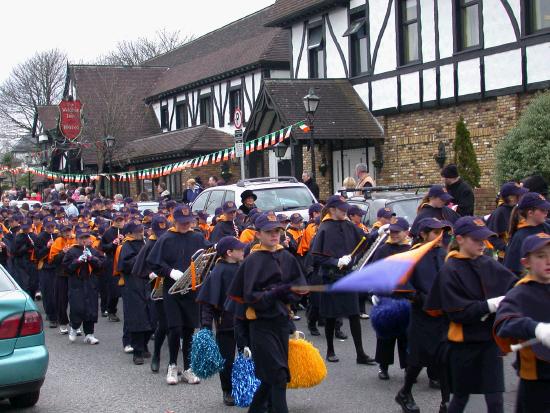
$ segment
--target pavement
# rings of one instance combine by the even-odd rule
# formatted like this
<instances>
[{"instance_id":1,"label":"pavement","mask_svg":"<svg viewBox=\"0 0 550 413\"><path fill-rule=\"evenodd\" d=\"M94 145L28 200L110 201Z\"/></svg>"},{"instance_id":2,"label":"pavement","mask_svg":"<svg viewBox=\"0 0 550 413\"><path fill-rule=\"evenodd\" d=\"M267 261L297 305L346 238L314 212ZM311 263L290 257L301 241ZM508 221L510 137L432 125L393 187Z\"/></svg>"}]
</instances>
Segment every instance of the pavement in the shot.
<instances>
[{"instance_id":1,"label":"pavement","mask_svg":"<svg viewBox=\"0 0 550 413\"><path fill-rule=\"evenodd\" d=\"M95 330L100 343L94 346L84 344L80 336L76 343L70 344L67 336L60 336L57 329L49 329L45 323L46 343L50 352L50 364L38 404L25 412L50 413L81 412L207 412L226 413L245 412L245 409L224 406L218 377L214 377L197 385L180 384L168 387L164 379L168 352L165 344L161 356L161 373L153 375L147 362L141 366L134 366L131 355L123 353L121 339L122 323L108 322L106 318L100 318ZM403 382L403 372L395 365L390 367L390 381L381 381L377 378L378 366L356 365L355 352L351 337L347 340L335 342L336 353L340 358L340 363L328 363L328 375L324 382L314 388L287 391L287 399L290 412L301 413L338 412L398 413L402 411L393 399ZM439 391L428 388L428 379L424 370L413 390L415 399L422 412L437 412L439 405ZM517 379L511 365L513 358L509 355L505 360L505 377L506 381L505 412L513 412ZM364 348L373 357L375 349L375 336L369 320L362 320ZM324 337L312 337L308 334L304 320L297 322L297 326L324 356L326 349ZM466 411L473 413L486 411L482 396L473 395ZM0 402L0 412L15 412L5 400ZM343 328L349 335L349 327L346 320Z\"/></svg>"}]
</instances>

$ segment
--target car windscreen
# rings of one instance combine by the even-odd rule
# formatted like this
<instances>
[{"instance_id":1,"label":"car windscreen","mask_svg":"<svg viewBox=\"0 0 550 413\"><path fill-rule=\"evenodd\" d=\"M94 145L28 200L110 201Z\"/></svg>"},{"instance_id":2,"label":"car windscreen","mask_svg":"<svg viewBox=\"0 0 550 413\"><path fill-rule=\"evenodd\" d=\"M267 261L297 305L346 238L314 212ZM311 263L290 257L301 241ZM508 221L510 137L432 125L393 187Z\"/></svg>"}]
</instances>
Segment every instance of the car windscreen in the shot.
<instances>
[{"instance_id":1,"label":"car windscreen","mask_svg":"<svg viewBox=\"0 0 550 413\"><path fill-rule=\"evenodd\" d=\"M422 198L410 198L412 199L407 199L387 202L386 206L392 209L393 212L399 217L403 217L412 225L413 222L417 215L417 209L420 202Z\"/></svg>"},{"instance_id":2,"label":"car windscreen","mask_svg":"<svg viewBox=\"0 0 550 413\"><path fill-rule=\"evenodd\" d=\"M8 291L12 291L16 289L13 283L4 272L2 268L0 268L0 292Z\"/></svg>"},{"instance_id":3,"label":"car windscreen","mask_svg":"<svg viewBox=\"0 0 550 413\"><path fill-rule=\"evenodd\" d=\"M257 196L255 203L257 207L263 210L286 211L303 209L307 209L315 201L308 189L304 187L297 186L295 187L280 187L260 189L255 189L254 192Z\"/></svg>"}]
</instances>

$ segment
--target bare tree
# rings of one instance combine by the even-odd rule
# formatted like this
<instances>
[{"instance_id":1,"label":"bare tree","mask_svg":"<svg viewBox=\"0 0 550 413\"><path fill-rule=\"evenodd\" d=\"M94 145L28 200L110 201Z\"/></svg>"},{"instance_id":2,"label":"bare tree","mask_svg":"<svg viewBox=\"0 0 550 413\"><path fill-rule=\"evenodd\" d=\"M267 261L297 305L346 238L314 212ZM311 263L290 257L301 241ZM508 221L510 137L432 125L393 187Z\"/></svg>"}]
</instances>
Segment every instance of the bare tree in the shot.
<instances>
[{"instance_id":1,"label":"bare tree","mask_svg":"<svg viewBox=\"0 0 550 413\"><path fill-rule=\"evenodd\" d=\"M33 123L36 106L56 104L61 98L65 82L66 54L56 48L43 52L39 52L23 63L15 67L8 78L0 87L0 124L11 130L5 132L14 133L25 131L31 131Z\"/></svg>"},{"instance_id":2,"label":"bare tree","mask_svg":"<svg viewBox=\"0 0 550 413\"><path fill-rule=\"evenodd\" d=\"M182 36L180 30L170 31L165 28L157 31L155 37L151 38L141 37L135 40L130 41L126 40L118 42L114 50L106 55L102 56L98 59L98 64L121 65L138 65L149 59L170 51L194 39L193 35Z\"/></svg>"}]
</instances>

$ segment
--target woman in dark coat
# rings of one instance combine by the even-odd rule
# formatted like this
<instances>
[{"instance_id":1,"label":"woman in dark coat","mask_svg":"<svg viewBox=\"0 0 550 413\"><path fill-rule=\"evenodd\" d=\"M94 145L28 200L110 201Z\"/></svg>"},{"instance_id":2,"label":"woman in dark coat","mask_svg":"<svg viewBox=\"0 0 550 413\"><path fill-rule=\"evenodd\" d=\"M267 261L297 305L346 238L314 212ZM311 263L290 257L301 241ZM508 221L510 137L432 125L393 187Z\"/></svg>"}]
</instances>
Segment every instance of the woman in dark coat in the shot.
<instances>
[{"instance_id":1,"label":"woman in dark coat","mask_svg":"<svg viewBox=\"0 0 550 413\"><path fill-rule=\"evenodd\" d=\"M153 329L151 321L149 279L148 275L138 274L133 273L133 268L140 250L144 247L144 228L140 221L130 221L124 228L126 234L122 244L117 263L117 269L125 283L122 289L124 308L124 322L130 334L130 344L133 349L133 360L134 364L139 365L143 364L144 358L150 356L147 346L149 340Z\"/></svg>"},{"instance_id":2,"label":"woman in dark coat","mask_svg":"<svg viewBox=\"0 0 550 413\"><path fill-rule=\"evenodd\" d=\"M20 230L16 235L14 240L12 253L13 257L13 269L15 270L16 280L22 289L26 291L33 300L38 289L38 272L36 268L36 250L35 245L37 240L36 236L32 231L32 218L25 218L21 224Z\"/></svg>"},{"instance_id":3,"label":"woman in dark coat","mask_svg":"<svg viewBox=\"0 0 550 413\"><path fill-rule=\"evenodd\" d=\"M329 198L322 214L321 223L310 248L314 260L314 264L319 266L319 275L322 279L324 284L331 284L349 273L353 257L350 255L359 244L364 236L361 230L351 223L347 218L347 212L349 205L342 196L334 195ZM325 293L320 296L320 315L325 318L325 333L327 344L327 352L326 359L330 362L338 362L339 358L335 354L333 341L337 318L345 317L349 319L351 333L353 338L357 356L357 364L375 364L375 361L364 352L361 333L359 301L357 293Z\"/></svg>"},{"instance_id":4,"label":"woman in dark coat","mask_svg":"<svg viewBox=\"0 0 550 413\"><path fill-rule=\"evenodd\" d=\"M91 246L90 232L88 228L78 228L76 235L78 244L72 246L65 254L63 258L62 264L68 276L70 313L69 317L71 326L69 333L69 342L75 342L78 330L82 324L85 336L84 342L90 344L98 344L99 340L94 335L94 324L97 323L98 315L98 276L104 264L104 254L98 251Z\"/></svg>"},{"instance_id":5,"label":"woman in dark coat","mask_svg":"<svg viewBox=\"0 0 550 413\"><path fill-rule=\"evenodd\" d=\"M418 224L422 219L431 217L446 221L452 224L461 216L450 208L446 206L453 198L446 191L442 185L433 185L430 188L428 193L421 202L418 208L417 215L411 227L410 232L414 239L419 236L418 228ZM449 239L445 239L445 244L448 244Z\"/></svg>"}]
</instances>

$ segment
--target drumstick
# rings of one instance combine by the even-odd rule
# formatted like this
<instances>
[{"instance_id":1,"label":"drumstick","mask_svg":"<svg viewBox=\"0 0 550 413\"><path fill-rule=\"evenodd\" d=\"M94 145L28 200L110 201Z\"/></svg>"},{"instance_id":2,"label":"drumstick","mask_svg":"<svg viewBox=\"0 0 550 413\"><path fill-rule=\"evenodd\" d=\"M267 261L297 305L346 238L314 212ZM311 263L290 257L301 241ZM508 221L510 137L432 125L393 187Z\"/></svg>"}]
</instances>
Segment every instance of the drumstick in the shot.
<instances>
[{"instance_id":1,"label":"drumstick","mask_svg":"<svg viewBox=\"0 0 550 413\"><path fill-rule=\"evenodd\" d=\"M366 240L366 238L364 235L359 242L351 253L350 255L352 256L356 255L355 254L361 246Z\"/></svg>"},{"instance_id":2,"label":"drumstick","mask_svg":"<svg viewBox=\"0 0 550 413\"><path fill-rule=\"evenodd\" d=\"M328 287L328 285L320 284L322 285L313 285L293 286L291 287L291 291L298 292L298 293L311 292L323 292L327 291Z\"/></svg>"},{"instance_id":3,"label":"drumstick","mask_svg":"<svg viewBox=\"0 0 550 413\"><path fill-rule=\"evenodd\" d=\"M516 344L510 345L510 348L512 352L516 352L522 349L524 349L540 343L540 339L534 338L524 342Z\"/></svg>"}]
</instances>

